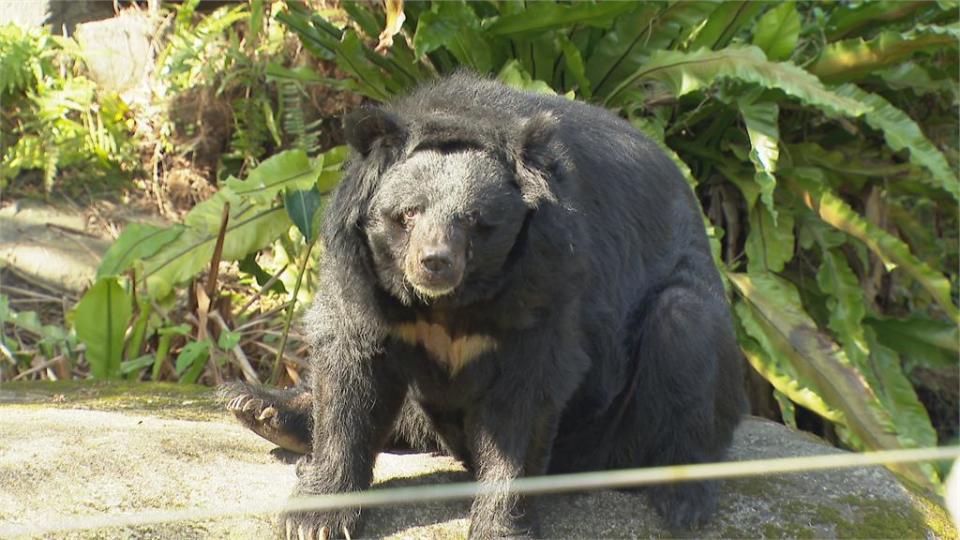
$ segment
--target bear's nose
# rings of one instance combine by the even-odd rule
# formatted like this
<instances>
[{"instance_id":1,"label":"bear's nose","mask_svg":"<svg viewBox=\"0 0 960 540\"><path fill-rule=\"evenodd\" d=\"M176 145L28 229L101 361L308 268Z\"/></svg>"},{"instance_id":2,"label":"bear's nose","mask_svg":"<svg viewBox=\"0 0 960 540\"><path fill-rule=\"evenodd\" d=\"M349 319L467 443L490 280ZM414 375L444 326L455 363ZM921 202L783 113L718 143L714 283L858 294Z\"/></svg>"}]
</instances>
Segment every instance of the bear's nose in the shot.
<instances>
[{"instance_id":1,"label":"bear's nose","mask_svg":"<svg viewBox=\"0 0 960 540\"><path fill-rule=\"evenodd\" d=\"M449 249L438 247L426 249L422 252L420 262L424 269L433 274L438 274L450 270L453 264L452 256Z\"/></svg>"}]
</instances>

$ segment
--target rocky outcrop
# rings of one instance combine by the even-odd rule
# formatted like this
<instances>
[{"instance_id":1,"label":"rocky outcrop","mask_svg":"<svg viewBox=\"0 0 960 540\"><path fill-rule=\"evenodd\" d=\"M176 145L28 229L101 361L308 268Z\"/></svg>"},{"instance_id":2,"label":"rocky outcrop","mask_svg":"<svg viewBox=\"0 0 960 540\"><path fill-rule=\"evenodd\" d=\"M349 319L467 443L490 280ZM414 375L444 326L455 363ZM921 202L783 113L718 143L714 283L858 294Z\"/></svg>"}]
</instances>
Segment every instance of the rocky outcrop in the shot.
<instances>
[{"instance_id":1,"label":"rocky outcrop","mask_svg":"<svg viewBox=\"0 0 960 540\"><path fill-rule=\"evenodd\" d=\"M287 498L295 479L295 471L270 444L247 431L222 412L209 390L175 385L99 385L67 383L59 384L6 384L0 387L0 538L30 525L73 524L72 516L108 514L112 516L149 509L233 509L240 505L255 505ZM753 538L813 537L874 538L956 538L956 532L941 506L906 489L884 468L864 468L723 481L719 515L708 528L689 534L696 537ZM554 538L628 538L669 536L641 494L617 490L543 497L538 503L544 535ZM454 501L368 510L364 536L403 538L463 538L467 527L468 501ZM270 538L274 521L270 514L55 534L55 538ZM812 455L840 452L817 439L765 420L749 419L738 429L732 459L746 459ZM450 458L425 454L380 454L376 471L377 483L383 487L469 480L462 468Z\"/></svg>"}]
</instances>

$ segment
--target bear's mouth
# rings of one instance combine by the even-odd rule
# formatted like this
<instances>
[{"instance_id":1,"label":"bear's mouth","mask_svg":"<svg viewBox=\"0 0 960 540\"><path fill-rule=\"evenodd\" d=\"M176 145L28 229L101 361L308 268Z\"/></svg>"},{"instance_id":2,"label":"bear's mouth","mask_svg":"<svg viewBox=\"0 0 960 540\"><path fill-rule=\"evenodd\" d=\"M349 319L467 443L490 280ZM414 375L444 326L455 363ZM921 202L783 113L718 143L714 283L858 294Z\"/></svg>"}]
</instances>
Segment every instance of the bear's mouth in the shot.
<instances>
[{"instance_id":1,"label":"bear's mouth","mask_svg":"<svg viewBox=\"0 0 960 540\"><path fill-rule=\"evenodd\" d=\"M410 284L417 293L420 296L425 299L436 299L448 295L456 289L456 285L444 287L424 286L410 281Z\"/></svg>"},{"instance_id":2,"label":"bear's mouth","mask_svg":"<svg viewBox=\"0 0 960 540\"><path fill-rule=\"evenodd\" d=\"M442 274L433 274L417 271L406 273L405 277L410 286L416 291L418 295L425 299L435 299L449 294L456 290L462 279L463 273L459 268Z\"/></svg>"}]
</instances>

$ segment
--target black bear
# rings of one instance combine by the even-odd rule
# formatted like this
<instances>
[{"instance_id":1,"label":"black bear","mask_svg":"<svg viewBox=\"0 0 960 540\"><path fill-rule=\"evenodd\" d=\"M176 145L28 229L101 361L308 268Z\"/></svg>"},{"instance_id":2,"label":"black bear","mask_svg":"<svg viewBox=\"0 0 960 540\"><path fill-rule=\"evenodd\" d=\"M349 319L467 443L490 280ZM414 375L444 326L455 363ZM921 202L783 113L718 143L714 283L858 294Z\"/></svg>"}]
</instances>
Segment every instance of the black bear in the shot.
<instances>
[{"instance_id":1,"label":"black bear","mask_svg":"<svg viewBox=\"0 0 960 540\"><path fill-rule=\"evenodd\" d=\"M602 109L560 97L527 93L464 72L427 85L385 107L362 109L348 116L344 129L353 154L325 216L322 288L305 321L314 348L309 388L275 391L236 385L226 389L230 409L254 431L287 448L310 454L299 463L296 494L338 493L369 488L375 456L396 436L416 446L435 443L464 462L482 483L530 475L722 460L744 409L740 355L719 274L713 263L695 196L668 156L626 122ZM500 491L472 502L471 538L536 535L536 523L520 496ZM716 506L716 487L707 481L652 487L648 498L673 527L703 524ZM357 531L359 510L285 514L281 527L288 537L343 536Z\"/></svg>"}]
</instances>

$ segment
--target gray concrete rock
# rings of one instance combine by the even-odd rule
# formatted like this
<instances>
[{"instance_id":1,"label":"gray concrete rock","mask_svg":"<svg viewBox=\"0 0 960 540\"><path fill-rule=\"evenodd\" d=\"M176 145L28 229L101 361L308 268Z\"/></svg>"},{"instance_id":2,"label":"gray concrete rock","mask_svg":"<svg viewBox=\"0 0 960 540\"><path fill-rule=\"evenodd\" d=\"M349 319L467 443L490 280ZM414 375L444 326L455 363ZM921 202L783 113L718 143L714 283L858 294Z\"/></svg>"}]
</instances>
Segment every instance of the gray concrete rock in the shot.
<instances>
[{"instance_id":1,"label":"gray concrete rock","mask_svg":"<svg viewBox=\"0 0 960 540\"><path fill-rule=\"evenodd\" d=\"M126 9L110 19L87 22L77 26L75 36L83 52L85 63L91 77L103 91L119 93L128 105L137 104L144 107L149 106L151 95L150 86L152 82L150 78L154 68L155 48L154 42L161 19L139 9Z\"/></svg>"},{"instance_id":2,"label":"gray concrete rock","mask_svg":"<svg viewBox=\"0 0 960 540\"><path fill-rule=\"evenodd\" d=\"M206 389L169 385L94 385L68 382L55 384L5 384L0 390L0 537L5 538L27 526L74 523L70 516L105 514L116 516L149 509L231 509L241 504L254 505L285 500L295 480L294 467L276 458L272 447L227 417ZM708 528L689 534L693 537L757 538L808 537L881 538L957 538L957 534L941 506L902 487L888 471L878 468L761 477L724 481L719 515ZM648 538L669 536L640 493L603 491L591 493L548 496L538 501L544 535L553 538ZM454 501L367 510L364 536L396 538L463 538L467 527L468 501ZM50 534L51 538L267 538L273 534L272 515L249 516ZM746 459L812 455L839 452L816 439L764 420L749 419L737 433L732 459ZM379 455L376 468L377 485L387 487L469 480L462 467L450 458L425 454L384 454Z\"/></svg>"},{"instance_id":3,"label":"gray concrete rock","mask_svg":"<svg viewBox=\"0 0 960 540\"><path fill-rule=\"evenodd\" d=\"M0 265L7 266L31 280L39 282L50 288L75 293L85 290L92 282L101 258L110 244L110 239L88 231L87 220L81 210L64 206L58 207L34 201L18 201L0 208Z\"/></svg>"},{"instance_id":4,"label":"gray concrete rock","mask_svg":"<svg viewBox=\"0 0 960 540\"><path fill-rule=\"evenodd\" d=\"M22 199L0 204L0 268L7 268L27 280L49 289L76 294L84 292L92 283L103 256L113 242L101 224L91 223L90 215L96 211L100 218L122 226L131 222L142 222L163 226L168 224L161 219L141 209L103 201L95 211L92 205L84 208L64 203L53 204L34 200Z\"/></svg>"},{"instance_id":5,"label":"gray concrete rock","mask_svg":"<svg viewBox=\"0 0 960 540\"><path fill-rule=\"evenodd\" d=\"M26 27L38 27L44 24L48 16L48 8L49 0L0 0L0 25L10 23Z\"/></svg>"}]
</instances>

